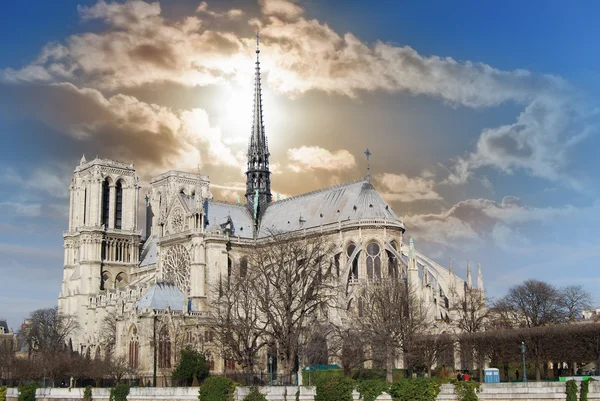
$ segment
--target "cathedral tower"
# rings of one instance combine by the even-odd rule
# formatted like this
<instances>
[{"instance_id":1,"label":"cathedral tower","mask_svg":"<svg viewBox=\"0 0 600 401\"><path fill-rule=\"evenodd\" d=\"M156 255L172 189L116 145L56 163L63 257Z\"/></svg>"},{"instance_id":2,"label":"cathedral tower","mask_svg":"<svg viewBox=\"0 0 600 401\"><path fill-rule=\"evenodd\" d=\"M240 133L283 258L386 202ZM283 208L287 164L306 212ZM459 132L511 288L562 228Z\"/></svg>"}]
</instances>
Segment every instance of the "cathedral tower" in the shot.
<instances>
[{"instance_id":1,"label":"cathedral tower","mask_svg":"<svg viewBox=\"0 0 600 401\"><path fill-rule=\"evenodd\" d=\"M88 329L93 326L94 317L86 312L90 297L106 291L127 286L134 268L139 262L140 231L138 233L138 221L139 181L132 164L96 159L88 162L83 156L80 164L76 167L70 188L70 206L68 231L64 233L64 256L63 279L58 304L60 314L76 316L81 334L75 337L80 339L89 334ZM74 343L75 349L79 351L84 344Z\"/></svg>"},{"instance_id":2,"label":"cathedral tower","mask_svg":"<svg viewBox=\"0 0 600 401\"><path fill-rule=\"evenodd\" d=\"M249 142L247 158L248 166L246 174L247 178L247 185L245 197L247 205L254 219L255 226L257 225L261 214L265 212L266 206L271 202L272 198L270 184L269 155L268 145L263 122L261 88L260 68L259 55L260 51L258 47L259 43L259 38L257 33L257 39L255 79L254 109L251 136Z\"/></svg>"}]
</instances>

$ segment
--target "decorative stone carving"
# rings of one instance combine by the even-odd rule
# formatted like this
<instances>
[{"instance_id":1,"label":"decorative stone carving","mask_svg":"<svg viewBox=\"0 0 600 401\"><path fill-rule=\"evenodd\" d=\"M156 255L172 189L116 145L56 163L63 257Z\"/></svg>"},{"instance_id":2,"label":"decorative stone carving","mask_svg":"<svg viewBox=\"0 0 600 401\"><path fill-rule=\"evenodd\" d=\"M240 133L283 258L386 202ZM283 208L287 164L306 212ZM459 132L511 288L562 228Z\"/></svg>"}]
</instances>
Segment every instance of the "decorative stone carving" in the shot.
<instances>
[{"instance_id":1,"label":"decorative stone carving","mask_svg":"<svg viewBox=\"0 0 600 401\"><path fill-rule=\"evenodd\" d=\"M162 266L163 274L163 280L172 283L182 290L184 293L189 294L190 286L190 266L191 262L189 253L183 245L174 245L167 250L164 257Z\"/></svg>"}]
</instances>

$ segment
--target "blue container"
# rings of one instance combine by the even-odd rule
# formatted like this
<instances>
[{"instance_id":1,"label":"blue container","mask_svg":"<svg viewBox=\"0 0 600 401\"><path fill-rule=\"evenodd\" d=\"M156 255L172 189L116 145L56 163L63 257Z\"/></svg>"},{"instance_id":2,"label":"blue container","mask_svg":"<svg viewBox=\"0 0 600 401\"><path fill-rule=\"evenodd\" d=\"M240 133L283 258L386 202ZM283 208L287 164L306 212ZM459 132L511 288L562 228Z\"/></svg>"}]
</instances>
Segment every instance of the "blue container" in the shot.
<instances>
[{"instance_id":1,"label":"blue container","mask_svg":"<svg viewBox=\"0 0 600 401\"><path fill-rule=\"evenodd\" d=\"M500 381L499 369L495 368L487 368L489 369L484 369L485 383L499 383Z\"/></svg>"}]
</instances>

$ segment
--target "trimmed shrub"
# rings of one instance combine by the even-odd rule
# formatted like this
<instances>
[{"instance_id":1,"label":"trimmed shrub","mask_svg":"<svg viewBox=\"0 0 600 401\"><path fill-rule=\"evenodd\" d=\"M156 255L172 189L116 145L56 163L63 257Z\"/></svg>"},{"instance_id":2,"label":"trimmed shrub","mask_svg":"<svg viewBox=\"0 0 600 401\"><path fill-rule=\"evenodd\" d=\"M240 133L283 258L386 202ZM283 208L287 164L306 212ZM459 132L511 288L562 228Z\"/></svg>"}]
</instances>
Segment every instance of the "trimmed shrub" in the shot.
<instances>
[{"instance_id":1,"label":"trimmed shrub","mask_svg":"<svg viewBox=\"0 0 600 401\"><path fill-rule=\"evenodd\" d=\"M205 357L203 354L195 350L187 348L182 350L179 364L177 366L172 375L173 380L183 382L188 386L197 382L200 383L209 376L209 367Z\"/></svg>"},{"instance_id":2,"label":"trimmed shrub","mask_svg":"<svg viewBox=\"0 0 600 401\"><path fill-rule=\"evenodd\" d=\"M246 397L245 396L244 401L267 401L266 397L259 391L257 387L251 387L250 391Z\"/></svg>"},{"instance_id":3,"label":"trimmed shrub","mask_svg":"<svg viewBox=\"0 0 600 401\"><path fill-rule=\"evenodd\" d=\"M83 401L91 401L92 399L92 394L91 385L90 387L89 385L85 387L83 395Z\"/></svg>"},{"instance_id":4,"label":"trimmed shrub","mask_svg":"<svg viewBox=\"0 0 600 401\"><path fill-rule=\"evenodd\" d=\"M35 395L36 389L40 387L40 385L36 382L32 382L24 386L19 387L20 394L18 400L21 401L35 401Z\"/></svg>"},{"instance_id":5,"label":"trimmed shrub","mask_svg":"<svg viewBox=\"0 0 600 401\"><path fill-rule=\"evenodd\" d=\"M316 391L315 401L353 401L352 392L354 388L354 382L351 378L344 377L343 372L339 371L330 371L330 373L326 375L318 375L314 380Z\"/></svg>"},{"instance_id":6,"label":"trimmed shrub","mask_svg":"<svg viewBox=\"0 0 600 401\"><path fill-rule=\"evenodd\" d=\"M390 394L394 401L412 401L416 400L423 401L435 401L440 391L439 384L436 380L421 378L416 379L404 379L392 384L390 387Z\"/></svg>"},{"instance_id":7,"label":"trimmed shrub","mask_svg":"<svg viewBox=\"0 0 600 401\"><path fill-rule=\"evenodd\" d=\"M475 394L480 391L480 383L475 381L470 380L468 381L457 381L454 385L454 389L455 393L460 401L477 401L479 397Z\"/></svg>"},{"instance_id":8,"label":"trimmed shrub","mask_svg":"<svg viewBox=\"0 0 600 401\"><path fill-rule=\"evenodd\" d=\"M566 401L577 401L577 396L578 388L577 384L575 380L570 380L566 382L566 392L567 398L566 396Z\"/></svg>"},{"instance_id":9,"label":"trimmed shrub","mask_svg":"<svg viewBox=\"0 0 600 401\"><path fill-rule=\"evenodd\" d=\"M236 385L234 381L228 378L224 377L213 376L206 379L199 388L199 401L232 401Z\"/></svg>"},{"instance_id":10,"label":"trimmed shrub","mask_svg":"<svg viewBox=\"0 0 600 401\"><path fill-rule=\"evenodd\" d=\"M128 384L118 384L113 388L111 389L110 394L109 401L126 401L130 390L130 388Z\"/></svg>"},{"instance_id":11,"label":"trimmed shrub","mask_svg":"<svg viewBox=\"0 0 600 401\"><path fill-rule=\"evenodd\" d=\"M580 394L580 401L588 401L589 385L591 380L592 381L595 379L590 378L589 379L584 381L581 383Z\"/></svg>"},{"instance_id":12,"label":"trimmed shrub","mask_svg":"<svg viewBox=\"0 0 600 401\"><path fill-rule=\"evenodd\" d=\"M1 386L0 389L0 401L5 401L7 390L7 386Z\"/></svg>"},{"instance_id":13,"label":"trimmed shrub","mask_svg":"<svg viewBox=\"0 0 600 401\"><path fill-rule=\"evenodd\" d=\"M357 389L360 394L363 401L374 401L378 396L384 392L389 391L389 384L384 381L375 379L370 379L368 380L359 381L357 385Z\"/></svg>"}]
</instances>

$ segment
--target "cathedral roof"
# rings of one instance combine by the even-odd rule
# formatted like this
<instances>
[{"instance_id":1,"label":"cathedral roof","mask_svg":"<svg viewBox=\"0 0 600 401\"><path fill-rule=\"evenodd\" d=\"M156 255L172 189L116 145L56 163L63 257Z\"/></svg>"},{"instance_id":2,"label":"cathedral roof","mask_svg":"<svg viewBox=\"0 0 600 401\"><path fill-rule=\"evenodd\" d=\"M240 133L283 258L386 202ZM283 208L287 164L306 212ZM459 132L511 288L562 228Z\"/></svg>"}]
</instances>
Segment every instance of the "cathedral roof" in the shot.
<instances>
[{"instance_id":1,"label":"cathedral roof","mask_svg":"<svg viewBox=\"0 0 600 401\"><path fill-rule=\"evenodd\" d=\"M181 311L185 310L186 298L183 292L179 288L174 285L169 283L160 282L151 286L144 294L136 304L136 310L149 309L163 310L167 309Z\"/></svg>"},{"instance_id":2,"label":"cathedral roof","mask_svg":"<svg viewBox=\"0 0 600 401\"><path fill-rule=\"evenodd\" d=\"M269 204L262 218L258 237L265 237L274 232L291 232L299 230L312 228L334 223L367 219L387 219L402 224L401 220L381 197L377 191L367 179L350 182L289 198Z\"/></svg>"},{"instance_id":3,"label":"cathedral roof","mask_svg":"<svg viewBox=\"0 0 600 401\"><path fill-rule=\"evenodd\" d=\"M146 241L142 249L140 260L140 267L143 267L151 265L156 264L157 260L157 245L158 239L156 235L151 235Z\"/></svg>"},{"instance_id":4,"label":"cathedral roof","mask_svg":"<svg viewBox=\"0 0 600 401\"><path fill-rule=\"evenodd\" d=\"M222 232L231 220L232 230L231 235L243 238L253 238L253 220L246 206L241 204L236 204L213 200L208 200L205 205L207 224L207 231L212 231L217 230Z\"/></svg>"}]
</instances>

